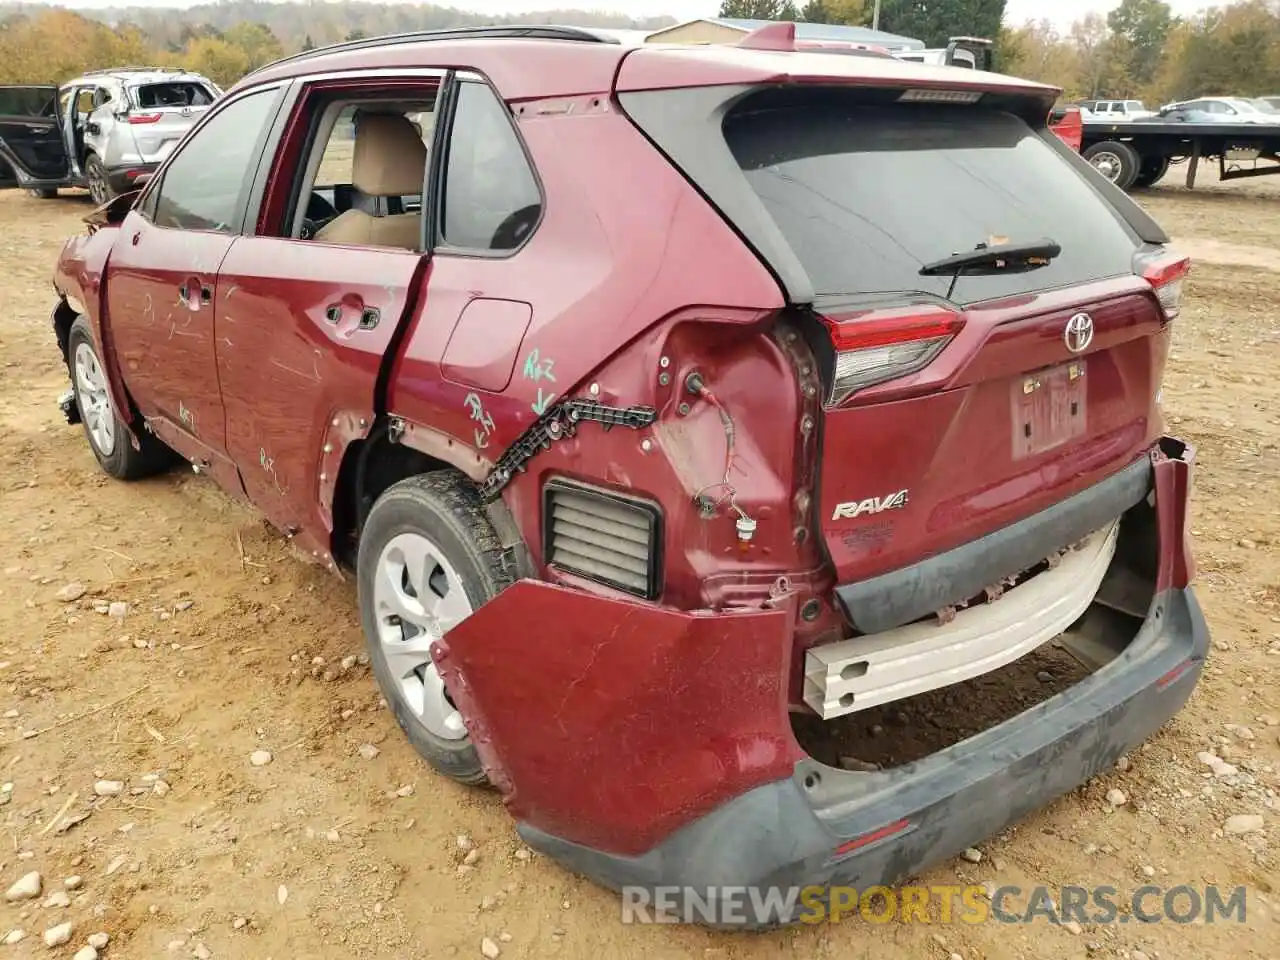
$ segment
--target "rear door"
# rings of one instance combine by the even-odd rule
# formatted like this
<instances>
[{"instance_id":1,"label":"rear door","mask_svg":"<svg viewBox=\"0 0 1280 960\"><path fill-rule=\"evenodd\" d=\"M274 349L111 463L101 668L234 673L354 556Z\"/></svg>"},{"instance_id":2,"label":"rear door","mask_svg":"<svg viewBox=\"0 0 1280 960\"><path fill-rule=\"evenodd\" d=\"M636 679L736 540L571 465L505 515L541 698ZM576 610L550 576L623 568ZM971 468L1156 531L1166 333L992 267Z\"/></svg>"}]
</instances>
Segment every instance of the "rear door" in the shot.
<instances>
[{"instance_id":1,"label":"rear door","mask_svg":"<svg viewBox=\"0 0 1280 960\"><path fill-rule=\"evenodd\" d=\"M433 114L443 70L439 76L385 77L385 85L362 78L301 86L295 109L300 121L291 118L285 127L306 142L281 144L277 152L296 163L270 170L268 208L260 214L258 234L237 239L220 267L216 352L226 414L226 448L239 467L248 496L273 524L293 536L304 549L329 555L329 504L332 500L344 440L373 422L376 380L385 354L427 265L422 248L422 203L406 203L423 195L430 121L415 128L410 118ZM393 114L407 139L371 135L358 167L352 116L360 112ZM340 219L332 239L305 239L328 222ZM355 186L365 198L377 200L366 211L348 206Z\"/></svg>"},{"instance_id":2,"label":"rear door","mask_svg":"<svg viewBox=\"0 0 1280 960\"><path fill-rule=\"evenodd\" d=\"M1167 348L1165 319L1149 285L1135 275L1136 235L1091 184L1023 121L1000 110L925 105L861 106L835 95L773 109L730 113L724 135L748 183L803 266L816 291L814 306L836 351L825 419L820 491L822 532L840 578L844 582L913 562L1035 512L1139 457L1157 435L1160 420L1155 398ZM929 265L958 253L1040 240L1056 242L1061 251L1034 268L930 272Z\"/></svg>"},{"instance_id":3,"label":"rear door","mask_svg":"<svg viewBox=\"0 0 1280 960\"><path fill-rule=\"evenodd\" d=\"M7 161L9 175L0 181L0 187L58 185L68 176L68 160L57 111L57 87L52 85L0 86L0 157Z\"/></svg>"}]
</instances>

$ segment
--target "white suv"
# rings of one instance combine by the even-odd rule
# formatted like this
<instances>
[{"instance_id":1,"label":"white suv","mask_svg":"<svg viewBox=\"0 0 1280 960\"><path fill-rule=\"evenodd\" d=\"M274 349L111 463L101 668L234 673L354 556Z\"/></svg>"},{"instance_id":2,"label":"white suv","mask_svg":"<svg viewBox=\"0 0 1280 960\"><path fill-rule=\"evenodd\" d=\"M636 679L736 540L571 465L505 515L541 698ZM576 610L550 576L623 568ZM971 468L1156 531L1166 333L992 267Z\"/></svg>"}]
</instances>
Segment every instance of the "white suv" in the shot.
<instances>
[{"instance_id":1,"label":"white suv","mask_svg":"<svg viewBox=\"0 0 1280 960\"><path fill-rule=\"evenodd\" d=\"M148 67L127 67L88 72L59 86L0 86L0 160L6 161L18 183L40 197L52 198L60 187L87 187L96 203L103 204L117 194L134 189L142 175L152 172L222 92L212 81L196 73Z\"/></svg>"}]
</instances>

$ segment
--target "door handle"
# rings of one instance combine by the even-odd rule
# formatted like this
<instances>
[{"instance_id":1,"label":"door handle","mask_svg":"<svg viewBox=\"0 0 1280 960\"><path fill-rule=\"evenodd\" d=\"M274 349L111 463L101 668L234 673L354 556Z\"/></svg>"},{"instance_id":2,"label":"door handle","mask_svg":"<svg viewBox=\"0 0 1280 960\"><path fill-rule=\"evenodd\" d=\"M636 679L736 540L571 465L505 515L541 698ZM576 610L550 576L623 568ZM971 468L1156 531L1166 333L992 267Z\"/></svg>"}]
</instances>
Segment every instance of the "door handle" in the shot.
<instances>
[{"instance_id":1,"label":"door handle","mask_svg":"<svg viewBox=\"0 0 1280 960\"><path fill-rule=\"evenodd\" d=\"M195 309L197 305L192 302L194 298L191 287L187 283L183 283L178 288L178 293L180 300ZM211 302L212 296L212 288L206 285L199 286L199 296L200 302L206 304Z\"/></svg>"}]
</instances>

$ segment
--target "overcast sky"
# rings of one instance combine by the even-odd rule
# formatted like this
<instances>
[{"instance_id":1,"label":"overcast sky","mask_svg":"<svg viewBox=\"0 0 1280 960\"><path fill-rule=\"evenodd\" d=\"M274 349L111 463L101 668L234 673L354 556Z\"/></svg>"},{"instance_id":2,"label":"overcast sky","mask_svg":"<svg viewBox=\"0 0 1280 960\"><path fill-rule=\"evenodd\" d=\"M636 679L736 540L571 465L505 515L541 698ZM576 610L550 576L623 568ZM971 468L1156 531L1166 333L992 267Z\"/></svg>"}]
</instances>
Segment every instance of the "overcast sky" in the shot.
<instances>
[{"instance_id":1,"label":"overcast sky","mask_svg":"<svg viewBox=\"0 0 1280 960\"><path fill-rule=\"evenodd\" d=\"M720 7L719 0L577 0L490 0L435 0L442 5L450 5L468 11L494 14L538 11L553 8L579 7L624 12L632 17L668 14L682 20L714 16ZM1118 4L1119 0L1057 0L1051 5L1041 0L1007 0L1006 20L1011 23L1020 23L1025 20L1047 18L1064 27L1089 11L1105 12ZM185 7L194 5L193 0L61 0L64 6L87 8L136 5L140 6ZM1169 0L1175 13L1188 13L1212 4L1213 0Z\"/></svg>"}]
</instances>

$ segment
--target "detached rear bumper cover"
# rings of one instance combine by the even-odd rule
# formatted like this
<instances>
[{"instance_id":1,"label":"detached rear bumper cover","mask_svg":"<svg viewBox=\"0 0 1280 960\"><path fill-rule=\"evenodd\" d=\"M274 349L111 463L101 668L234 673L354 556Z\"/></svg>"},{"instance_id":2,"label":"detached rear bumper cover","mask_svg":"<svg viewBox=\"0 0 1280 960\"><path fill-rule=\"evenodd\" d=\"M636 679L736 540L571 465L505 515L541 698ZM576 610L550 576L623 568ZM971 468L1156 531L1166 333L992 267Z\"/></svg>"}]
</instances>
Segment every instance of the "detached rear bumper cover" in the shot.
<instances>
[{"instance_id":1,"label":"detached rear bumper cover","mask_svg":"<svg viewBox=\"0 0 1280 960\"><path fill-rule=\"evenodd\" d=\"M492 782L501 789L527 843L607 886L719 886L889 883L988 836L1101 771L1157 729L1183 705L1198 679L1209 637L1189 584L1192 567L1185 536L1191 453L1180 442L1166 438L1144 463L1143 497L1154 490L1155 508L1148 517L1154 591L1147 615L1121 654L1072 688L992 729L900 769L874 773L845 772L816 763L795 743L787 710L796 596L764 609L686 612L523 579L444 636L435 655Z\"/></svg>"},{"instance_id":2,"label":"detached rear bumper cover","mask_svg":"<svg viewBox=\"0 0 1280 960\"><path fill-rule=\"evenodd\" d=\"M871 885L895 882L996 832L1113 765L1117 758L1157 730L1184 705L1199 676L1209 634L1198 605L1190 590L1169 590L1157 596L1139 635L1122 656L1070 690L994 728L918 762L888 772L850 775L807 761L796 766L795 776L751 790L683 829L640 857L615 856L561 840L524 823L518 829L528 844L609 887L693 886L701 895L717 887L849 884L861 890ZM870 838L840 858L837 847ZM816 786L805 786L816 775Z\"/></svg>"}]
</instances>

